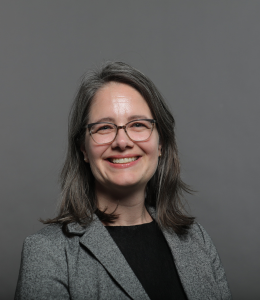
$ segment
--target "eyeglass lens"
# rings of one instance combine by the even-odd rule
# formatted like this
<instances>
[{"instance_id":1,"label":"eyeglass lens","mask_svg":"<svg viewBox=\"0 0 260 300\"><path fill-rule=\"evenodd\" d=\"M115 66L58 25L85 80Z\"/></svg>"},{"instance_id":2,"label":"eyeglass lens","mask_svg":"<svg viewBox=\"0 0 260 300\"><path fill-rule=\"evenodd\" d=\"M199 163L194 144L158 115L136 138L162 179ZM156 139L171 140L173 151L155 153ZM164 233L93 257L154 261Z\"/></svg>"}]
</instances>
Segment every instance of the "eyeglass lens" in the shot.
<instances>
[{"instance_id":1,"label":"eyeglass lens","mask_svg":"<svg viewBox=\"0 0 260 300\"><path fill-rule=\"evenodd\" d=\"M151 134L153 126L153 125L154 124L149 121L143 120L136 120L138 121L129 122L126 127L126 129L127 133L130 138L131 139L135 141L143 141L147 139L148 139ZM116 135L117 131L117 127L114 125L110 123L97 123L99 124L94 124L91 128L91 134L93 138L97 143L102 144L109 143L113 141Z\"/></svg>"}]
</instances>

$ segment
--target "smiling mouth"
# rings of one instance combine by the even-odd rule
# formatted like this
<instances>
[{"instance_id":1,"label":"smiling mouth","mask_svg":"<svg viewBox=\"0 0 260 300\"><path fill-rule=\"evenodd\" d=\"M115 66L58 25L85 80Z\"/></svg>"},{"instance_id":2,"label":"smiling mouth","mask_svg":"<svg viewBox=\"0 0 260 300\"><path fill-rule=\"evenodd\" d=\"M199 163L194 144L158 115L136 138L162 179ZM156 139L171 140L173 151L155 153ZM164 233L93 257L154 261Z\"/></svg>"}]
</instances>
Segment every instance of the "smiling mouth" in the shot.
<instances>
[{"instance_id":1,"label":"smiling mouth","mask_svg":"<svg viewBox=\"0 0 260 300\"><path fill-rule=\"evenodd\" d=\"M123 158L117 159L119 158L113 158L109 159L109 161L115 164L123 164L132 162L138 159L140 157L132 157L128 158Z\"/></svg>"}]
</instances>

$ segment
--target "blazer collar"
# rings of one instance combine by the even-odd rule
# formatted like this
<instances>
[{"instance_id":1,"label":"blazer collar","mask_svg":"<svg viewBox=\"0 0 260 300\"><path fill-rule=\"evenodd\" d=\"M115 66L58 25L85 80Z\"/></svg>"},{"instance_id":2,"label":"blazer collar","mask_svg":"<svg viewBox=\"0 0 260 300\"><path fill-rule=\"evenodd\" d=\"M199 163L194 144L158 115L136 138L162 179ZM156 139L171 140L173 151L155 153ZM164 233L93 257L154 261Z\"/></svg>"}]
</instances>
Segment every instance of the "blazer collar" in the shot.
<instances>
[{"instance_id":1,"label":"blazer collar","mask_svg":"<svg viewBox=\"0 0 260 300\"><path fill-rule=\"evenodd\" d=\"M68 224L68 230L71 234L80 235L80 243L89 249L93 254L107 270L111 275L132 299L141 299L148 300L149 298L138 279L132 270L114 241L102 223L95 214L93 220L86 228L74 223ZM168 244L173 256L178 273L184 289L188 298L196 300L208 299L207 295L211 297L213 293L213 299L217 299L220 294L214 294L212 289L218 290L211 281L206 278L204 262L200 258L194 250L191 241L191 235L183 236L179 236L173 231L162 229L162 232ZM151 207L147 207L148 210L153 219L157 220L157 214L155 209ZM196 296L194 293L194 289L196 289ZM201 286L201 290L197 288Z\"/></svg>"},{"instance_id":2,"label":"blazer collar","mask_svg":"<svg viewBox=\"0 0 260 300\"><path fill-rule=\"evenodd\" d=\"M138 279L127 262L125 258L114 241L105 227L95 214L93 220L85 229L77 224L68 224L68 231L72 234L81 235L80 239L80 243L89 249L92 253L107 270L110 275L111 275L130 297L132 299L140 299L149 300L148 296Z\"/></svg>"}]
</instances>

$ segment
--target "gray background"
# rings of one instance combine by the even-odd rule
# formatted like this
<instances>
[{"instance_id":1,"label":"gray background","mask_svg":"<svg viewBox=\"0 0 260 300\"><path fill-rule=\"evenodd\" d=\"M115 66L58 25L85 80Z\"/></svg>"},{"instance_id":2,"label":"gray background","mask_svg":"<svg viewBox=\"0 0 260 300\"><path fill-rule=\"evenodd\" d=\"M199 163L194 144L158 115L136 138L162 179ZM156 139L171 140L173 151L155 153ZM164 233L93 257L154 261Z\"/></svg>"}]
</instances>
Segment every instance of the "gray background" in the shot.
<instances>
[{"instance_id":1,"label":"gray background","mask_svg":"<svg viewBox=\"0 0 260 300\"><path fill-rule=\"evenodd\" d=\"M0 49L1 81L0 97L1 167L1 203L0 218L1 222L0 299L12 299L17 281L23 239L43 227L37 219L54 216L59 192L57 178L66 150L67 115L83 73L107 60L122 60L133 65L152 79L169 103L177 122L177 134L184 180L197 190L196 196L188 197L190 209L211 235L222 259L234 298L244 300L260 300L259 267L260 244L259 239L259 162L260 144L259 140L260 88L260 1L99 1L0 1L0 23L1 45Z\"/></svg>"}]
</instances>

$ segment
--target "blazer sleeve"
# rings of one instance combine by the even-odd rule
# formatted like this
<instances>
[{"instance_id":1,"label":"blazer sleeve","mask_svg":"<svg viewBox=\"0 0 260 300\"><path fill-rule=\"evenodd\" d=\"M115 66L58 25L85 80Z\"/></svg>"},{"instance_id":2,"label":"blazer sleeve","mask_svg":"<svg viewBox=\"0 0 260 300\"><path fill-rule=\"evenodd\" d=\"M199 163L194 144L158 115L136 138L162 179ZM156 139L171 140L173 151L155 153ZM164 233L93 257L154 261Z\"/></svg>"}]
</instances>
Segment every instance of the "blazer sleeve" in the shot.
<instances>
[{"instance_id":1,"label":"blazer sleeve","mask_svg":"<svg viewBox=\"0 0 260 300\"><path fill-rule=\"evenodd\" d=\"M56 245L44 235L36 234L25 239L22 252L21 263L17 286L15 296L15 300L31 300L58 299L62 300L71 299L68 290L68 274L64 247L58 247L61 245Z\"/></svg>"},{"instance_id":2,"label":"blazer sleeve","mask_svg":"<svg viewBox=\"0 0 260 300\"><path fill-rule=\"evenodd\" d=\"M209 235L206 231L201 225L197 223L198 227L201 232L206 250L210 259L213 273L215 280L219 288L219 290L221 294L221 299L224 300L231 300L232 298L231 292L229 287L228 284L224 269L219 256L217 252L217 250L212 241Z\"/></svg>"}]
</instances>

